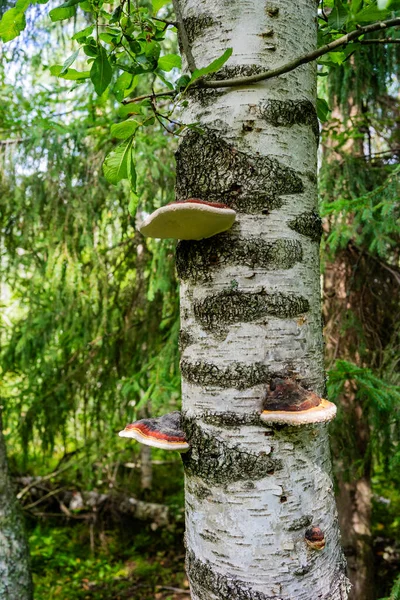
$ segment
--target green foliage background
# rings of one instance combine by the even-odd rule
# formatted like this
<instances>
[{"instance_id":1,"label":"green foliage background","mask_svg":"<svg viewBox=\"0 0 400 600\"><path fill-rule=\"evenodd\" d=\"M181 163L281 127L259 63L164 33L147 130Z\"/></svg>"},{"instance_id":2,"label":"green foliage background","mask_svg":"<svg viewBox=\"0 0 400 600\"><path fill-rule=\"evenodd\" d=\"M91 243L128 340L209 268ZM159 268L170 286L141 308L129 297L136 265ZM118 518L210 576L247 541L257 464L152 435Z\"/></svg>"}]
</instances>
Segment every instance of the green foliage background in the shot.
<instances>
[{"instance_id":1,"label":"green foliage background","mask_svg":"<svg viewBox=\"0 0 400 600\"><path fill-rule=\"evenodd\" d=\"M38 598L106 598L123 592L134 580L139 587L137 599L153 598L159 583L184 585L183 564L172 560L169 549L182 553L182 474L178 458L167 471L154 464L156 485L150 493L140 489L138 468L125 467L138 461L138 446L125 444L115 435L125 424L151 412L154 416L180 407L178 298L173 242L146 240L136 232L136 219L174 199L174 150L185 125L179 122L179 107L184 105L187 87L219 70L230 55L230 49L200 73L182 73L176 45L173 9L167 1L113 2L68 0L61 5L21 0L0 5L0 37L5 43L0 68L0 132L1 374L0 392L10 459L15 476L35 476L61 470L53 484L108 493L110 488L171 506L176 518L174 526L160 535L145 525L143 532L119 522L78 523L67 530L51 521L40 522L40 505L27 510ZM340 408L333 434L335 457L349 480L368 475L376 497L385 496L390 505L375 501L372 526L375 538L387 531L388 544L400 548L399 443L399 236L400 146L398 96L400 45L364 44L362 40L320 57L318 114L323 124L320 190L325 232L322 248L323 270L336 269L337 282L345 288L344 299L325 299L329 396ZM319 40L320 46L361 25L400 14L397 0L386 2L330 0L320 3ZM350 389L368 432L366 447L357 447L358 415L340 409ZM392 568L381 567L377 591L386 596L400 566L399 557ZM166 456L158 451L152 458L162 464ZM390 598L400 597L398 580ZM161 96L128 101L155 92ZM399 29L386 34L399 39Z\"/></svg>"}]
</instances>

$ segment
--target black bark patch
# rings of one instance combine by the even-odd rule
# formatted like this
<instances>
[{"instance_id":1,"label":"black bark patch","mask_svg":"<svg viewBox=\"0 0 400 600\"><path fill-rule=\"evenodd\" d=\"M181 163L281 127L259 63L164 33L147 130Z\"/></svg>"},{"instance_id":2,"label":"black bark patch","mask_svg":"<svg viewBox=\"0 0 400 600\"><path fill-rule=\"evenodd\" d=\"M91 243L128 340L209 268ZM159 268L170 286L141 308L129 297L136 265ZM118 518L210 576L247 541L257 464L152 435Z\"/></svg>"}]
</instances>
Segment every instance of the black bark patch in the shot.
<instances>
[{"instance_id":1,"label":"black bark patch","mask_svg":"<svg viewBox=\"0 0 400 600\"><path fill-rule=\"evenodd\" d=\"M203 500L211 495L211 490L205 486L198 483L198 482L191 484L193 483L189 481L187 484L187 488L189 493L195 496L200 500Z\"/></svg>"},{"instance_id":2,"label":"black bark patch","mask_svg":"<svg viewBox=\"0 0 400 600\"><path fill-rule=\"evenodd\" d=\"M268 596L262 592L256 591L246 582L234 577L228 577L218 573L209 561L204 562L197 559L193 553L189 551L186 557L186 569L191 583L197 596L202 600L209 600L211 592L219 600L226 600L230 599L241 600L281 600L281 598L276 596Z\"/></svg>"},{"instance_id":3,"label":"black bark patch","mask_svg":"<svg viewBox=\"0 0 400 600\"><path fill-rule=\"evenodd\" d=\"M305 515L303 516L293 520L291 523L287 528L288 531L296 531L307 528L308 527L312 524L313 520L313 516L311 515Z\"/></svg>"},{"instance_id":4,"label":"black bark patch","mask_svg":"<svg viewBox=\"0 0 400 600\"><path fill-rule=\"evenodd\" d=\"M318 243L319 243L322 235L323 230L322 225L322 221L319 215L314 211L301 214L287 224L292 229Z\"/></svg>"},{"instance_id":5,"label":"black bark patch","mask_svg":"<svg viewBox=\"0 0 400 600\"><path fill-rule=\"evenodd\" d=\"M190 98L192 102L196 102L197 103L204 108L213 105L218 97L228 92L229 88L224 89L204 88L198 87L194 87L189 89L187 93Z\"/></svg>"},{"instance_id":6,"label":"black bark patch","mask_svg":"<svg viewBox=\"0 0 400 600\"><path fill-rule=\"evenodd\" d=\"M261 384L266 384L279 375L272 373L264 363L257 362L251 364L247 364L239 362L232 362L226 367L220 367L213 363L201 360L193 362L186 359L182 359L181 364L181 373L184 379L189 383L202 386L210 386L222 388L234 388L242 390Z\"/></svg>"},{"instance_id":7,"label":"black bark patch","mask_svg":"<svg viewBox=\"0 0 400 600\"><path fill-rule=\"evenodd\" d=\"M221 413L205 413L201 415L201 420L205 423L218 427L231 428L238 428L244 425L251 426L260 426L260 413L237 414L237 413L226 411Z\"/></svg>"},{"instance_id":8,"label":"black bark patch","mask_svg":"<svg viewBox=\"0 0 400 600\"><path fill-rule=\"evenodd\" d=\"M257 454L244 451L237 445L230 445L203 430L193 418L183 417L183 427L190 445L190 450L182 456L184 467L187 474L199 477L209 485L222 485L226 483L237 481L258 480L264 478L273 470L281 468L281 463L264 452Z\"/></svg>"},{"instance_id":9,"label":"black bark patch","mask_svg":"<svg viewBox=\"0 0 400 600\"><path fill-rule=\"evenodd\" d=\"M309 311L309 302L304 297L292 294L286 294L278 292L269 294L264 290L255 293L230 290L211 295L202 300L194 302L194 315L206 331L222 329L226 326L238 322L252 322L266 316L273 316L281 318L292 318Z\"/></svg>"},{"instance_id":10,"label":"black bark patch","mask_svg":"<svg viewBox=\"0 0 400 600\"><path fill-rule=\"evenodd\" d=\"M218 536L215 535L208 531L203 531L199 533L199 536L207 541L211 542L215 544L218 542Z\"/></svg>"},{"instance_id":11,"label":"black bark patch","mask_svg":"<svg viewBox=\"0 0 400 600\"><path fill-rule=\"evenodd\" d=\"M220 22L215 21L211 15L204 13L197 16L187 17L183 19L183 23L187 36L190 45L192 45L196 38L203 34L204 30L214 25L220 25Z\"/></svg>"},{"instance_id":12,"label":"black bark patch","mask_svg":"<svg viewBox=\"0 0 400 600\"><path fill-rule=\"evenodd\" d=\"M181 353L189 346L193 344L194 343L194 339L190 332L186 329L182 329L180 330L179 339L179 349Z\"/></svg>"},{"instance_id":13,"label":"black bark patch","mask_svg":"<svg viewBox=\"0 0 400 600\"><path fill-rule=\"evenodd\" d=\"M272 3L268 2L267 1L266 7L266 11L269 17L270 16L272 18L277 17L279 14L279 7L278 7Z\"/></svg>"},{"instance_id":14,"label":"black bark patch","mask_svg":"<svg viewBox=\"0 0 400 600\"><path fill-rule=\"evenodd\" d=\"M269 100L264 103L259 104L258 109L261 118L271 125L278 127L291 127L296 124L302 124L310 126L317 140L319 137L319 124L316 109L310 101L306 100L298 101L288 100L284 101L276 100Z\"/></svg>"},{"instance_id":15,"label":"black bark patch","mask_svg":"<svg viewBox=\"0 0 400 600\"><path fill-rule=\"evenodd\" d=\"M301 243L297 240L281 239L274 241L265 241L256 236L251 236L243 238L230 234L219 234L210 239L206 239L198 241L180 241L177 246L176 255L176 265L179 278L185 281L188 280L193 283L203 283L211 280L213 270L226 265L237 265L246 266L252 269L260 268L269 270L290 269L298 262L302 262L303 256Z\"/></svg>"},{"instance_id":16,"label":"black bark patch","mask_svg":"<svg viewBox=\"0 0 400 600\"><path fill-rule=\"evenodd\" d=\"M222 202L242 213L257 214L280 207L283 203L281 195L301 193L304 189L303 183L298 173L294 170L281 164L274 158L247 154L236 149L211 130L205 130L202 134L197 131L191 130L186 133L176 153L177 169L176 195L178 200L193 198Z\"/></svg>"},{"instance_id":17,"label":"black bark patch","mask_svg":"<svg viewBox=\"0 0 400 600\"><path fill-rule=\"evenodd\" d=\"M214 80L222 80L229 79L252 76L261 73L265 71L265 68L262 66L253 64L234 65L230 66L227 65L221 68L218 72L211 75L208 77Z\"/></svg>"}]
</instances>

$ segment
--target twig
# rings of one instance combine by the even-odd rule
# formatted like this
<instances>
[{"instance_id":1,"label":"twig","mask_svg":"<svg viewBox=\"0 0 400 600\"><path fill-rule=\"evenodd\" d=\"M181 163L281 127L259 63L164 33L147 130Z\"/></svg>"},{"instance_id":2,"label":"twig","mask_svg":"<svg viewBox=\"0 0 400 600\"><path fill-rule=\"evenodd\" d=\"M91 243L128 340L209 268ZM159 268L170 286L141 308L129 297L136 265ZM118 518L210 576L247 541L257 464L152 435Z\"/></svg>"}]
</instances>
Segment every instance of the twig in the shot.
<instances>
[{"instance_id":1,"label":"twig","mask_svg":"<svg viewBox=\"0 0 400 600\"><path fill-rule=\"evenodd\" d=\"M172 0L172 2L177 21L179 34L182 44L184 52L187 62L189 70L192 74L196 70L196 66L194 58L191 49L191 47L184 24L183 17L177 0Z\"/></svg>"},{"instance_id":2,"label":"twig","mask_svg":"<svg viewBox=\"0 0 400 600\"><path fill-rule=\"evenodd\" d=\"M168 586L157 586L157 590L164 590L173 592L177 594L189 594L190 592L190 590L189 589L185 589Z\"/></svg>"},{"instance_id":3,"label":"twig","mask_svg":"<svg viewBox=\"0 0 400 600\"><path fill-rule=\"evenodd\" d=\"M12 139L0 140L0 146L4 146L8 145L24 143L24 142L29 140L31 138L14 138L16 139Z\"/></svg>"},{"instance_id":4,"label":"twig","mask_svg":"<svg viewBox=\"0 0 400 600\"><path fill-rule=\"evenodd\" d=\"M32 488L37 486L38 484L48 480L54 477L63 472L71 467L74 463L70 463L59 469L55 471L37 479L29 484L20 491L16 496L19 501L31 488Z\"/></svg>"},{"instance_id":5,"label":"twig","mask_svg":"<svg viewBox=\"0 0 400 600\"><path fill-rule=\"evenodd\" d=\"M382 39L366 40L360 40L359 43L363 45L382 44L400 44L400 39L398 38L380 38Z\"/></svg>"},{"instance_id":6,"label":"twig","mask_svg":"<svg viewBox=\"0 0 400 600\"><path fill-rule=\"evenodd\" d=\"M23 507L24 510L29 510L41 503L43 501L56 494L64 488L62 487L51 491L46 494L34 502L28 505Z\"/></svg>"},{"instance_id":7,"label":"twig","mask_svg":"<svg viewBox=\"0 0 400 600\"><path fill-rule=\"evenodd\" d=\"M390 20L373 23L364 27L360 27L353 31L311 52L299 57L280 67L249 76L222 80L208 80L200 79L192 86L188 86L192 89L197 87L208 88L218 88L240 86L255 83L276 77L291 71L304 64L311 62L332 51L351 42L357 41L360 36L377 31L400 26L400 18L395 18ZM162 92L139 96L134 98L125 100L123 104L138 102L145 99L151 98L175 96L179 93L175 90ZM188 62L189 68L193 72L195 65L186 33L183 26L180 30L182 39L182 43ZM379 43L400 43L400 39L388 38L380 40L361 40L360 44ZM174 0L174 5L177 16L180 9L175 7L176 2Z\"/></svg>"},{"instance_id":8,"label":"twig","mask_svg":"<svg viewBox=\"0 0 400 600\"><path fill-rule=\"evenodd\" d=\"M128 104L138 102L147 99L149 99L166 96L174 96L178 93L174 90L163 92L162 92L143 95L133 98L124 100L122 103L124 104Z\"/></svg>"},{"instance_id":9,"label":"twig","mask_svg":"<svg viewBox=\"0 0 400 600\"><path fill-rule=\"evenodd\" d=\"M153 19L164 23L169 26L169 25L172 26L179 28L179 24L175 21L171 21L155 17L152 17Z\"/></svg>"},{"instance_id":10,"label":"twig","mask_svg":"<svg viewBox=\"0 0 400 600\"><path fill-rule=\"evenodd\" d=\"M341 46L346 45L350 42L357 40L360 36L377 31L386 29L390 27L396 27L400 26L400 18L396 18L385 21L377 22L361 27L311 52L297 58L280 67L249 76L222 80L199 80L198 85L204 88L215 88L239 86L258 82L273 78L291 71L304 64L311 62Z\"/></svg>"}]
</instances>

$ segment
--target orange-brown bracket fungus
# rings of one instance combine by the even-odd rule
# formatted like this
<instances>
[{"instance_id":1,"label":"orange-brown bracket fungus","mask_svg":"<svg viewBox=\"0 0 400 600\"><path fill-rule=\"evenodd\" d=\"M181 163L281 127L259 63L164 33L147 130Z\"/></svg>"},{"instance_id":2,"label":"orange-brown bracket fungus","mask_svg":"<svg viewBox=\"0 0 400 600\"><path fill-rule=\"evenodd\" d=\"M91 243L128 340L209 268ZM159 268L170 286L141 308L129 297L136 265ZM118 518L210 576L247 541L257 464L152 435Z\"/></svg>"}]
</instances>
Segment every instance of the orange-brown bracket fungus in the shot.
<instances>
[{"instance_id":1,"label":"orange-brown bracket fungus","mask_svg":"<svg viewBox=\"0 0 400 600\"><path fill-rule=\"evenodd\" d=\"M176 450L180 452L185 452L189 449L189 445L186 441L185 434L180 428L181 416L180 412L176 411L156 418L143 419L127 425L119 434L120 437L125 437L132 438L143 444L157 448L168 450Z\"/></svg>"},{"instance_id":2,"label":"orange-brown bracket fungus","mask_svg":"<svg viewBox=\"0 0 400 600\"><path fill-rule=\"evenodd\" d=\"M318 527L312 527L305 532L305 538L307 545L310 549L317 550L322 550L325 546L325 537L323 531Z\"/></svg>"},{"instance_id":3,"label":"orange-brown bracket fungus","mask_svg":"<svg viewBox=\"0 0 400 600\"><path fill-rule=\"evenodd\" d=\"M197 199L189 199L184 201L174 202L158 209L145 219L139 227L139 231L146 237L159 238L172 238L182 240L198 240L211 237L217 234L225 231L231 228L236 218L236 212L224 204L209 202Z\"/></svg>"},{"instance_id":4,"label":"orange-brown bracket fungus","mask_svg":"<svg viewBox=\"0 0 400 600\"><path fill-rule=\"evenodd\" d=\"M336 415L336 405L326 400L321 398L314 392L304 389L295 381L291 379L274 379L271 383L264 399L261 420L268 423L276 423L292 425L301 425L331 421Z\"/></svg>"}]
</instances>

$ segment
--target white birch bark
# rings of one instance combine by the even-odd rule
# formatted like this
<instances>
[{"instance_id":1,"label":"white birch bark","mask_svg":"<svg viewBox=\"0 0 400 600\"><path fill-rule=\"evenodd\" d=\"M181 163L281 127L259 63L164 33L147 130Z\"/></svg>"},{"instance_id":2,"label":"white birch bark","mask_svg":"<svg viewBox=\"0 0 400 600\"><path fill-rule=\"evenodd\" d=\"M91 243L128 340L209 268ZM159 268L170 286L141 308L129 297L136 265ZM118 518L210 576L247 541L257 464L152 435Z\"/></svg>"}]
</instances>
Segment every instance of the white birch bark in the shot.
<instances>
[{"instance_id":1,"label":"white birch bark","mask_svg":"<svg viewBox=\"0 0 400 600\"><path fill-rule=\"evenodd\" d=\"M6 451L2 430L2 421L0 412L0 600L33 600L33 588L30 570L29 549L23 525L23 519L14 492L8 470Z\"/></svg>"},{"instance_id":2,"label":"white birch bark","mask_svg":"<svg viewBox=\"0 0 400 600\"><path fill-rule=\"evenodd\" d=\"M321 226L317 213L316 161L318 125L315 109L316 85L315 65L306 65L278 78L246 87L192 91L184 121L199 124L203 131L190 130L182 140L177 155L177 199L195 198L224 202L238 211L237 221L231 231L200 242L179 242L176 263L181 281L181 324L183 425L192 450L183 457L186 475L186 526L187 566L193 600L346 600L348 587L340 542L331 474L327 424L296 427L263 425L259 418L267 385L274 376L295 378L304 387L323 395L324 383L319 274L319 241ZM179 7L197 67L204 67L231 46L234 53L219 77L246 75L279 66L316 47L316 0L240 0L179 0ZM320 552L306 545L305 531L317 526L325 533L326 547Z\"/></svg>"}]
</instances>

